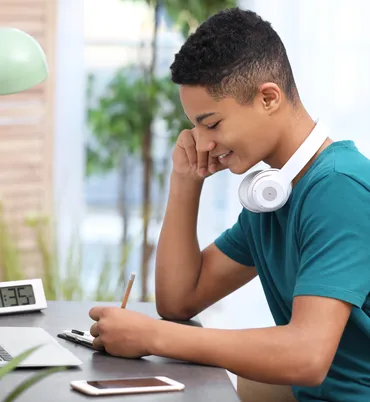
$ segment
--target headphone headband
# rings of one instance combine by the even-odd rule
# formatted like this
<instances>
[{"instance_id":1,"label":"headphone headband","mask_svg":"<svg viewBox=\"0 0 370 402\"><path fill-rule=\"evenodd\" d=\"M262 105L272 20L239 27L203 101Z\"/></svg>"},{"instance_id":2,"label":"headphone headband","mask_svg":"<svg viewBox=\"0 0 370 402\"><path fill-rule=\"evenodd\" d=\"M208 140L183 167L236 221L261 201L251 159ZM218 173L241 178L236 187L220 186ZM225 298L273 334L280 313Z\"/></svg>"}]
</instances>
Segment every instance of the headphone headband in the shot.
<instances>
[{"instance_id":1,"label":"headphone headband","mask_svg":"<svg viewBox=\"0 0 370 402\"><path fill-rule=\"evenodd\" d=\"M328 131L321 122L316 122L316 125L305 140L286 163L280 170L278 174L280 180L285 184L292 182L293 180L310 160L320 148L328 137Z\"/></svg>"},{"instance_id":2,"label":"headphone headband","mask_svg":"<svg viewBox=\"0 0 370 402\"><path fill-rule=\"evenodd\" d=\"M281 169L270 168L249 173L242 181L239 188L239 200L244 207L254 213L269 212L275 211L283 207L289 198L292 191L292 181L298 175L320 148L328 137L328 132L324 126L317 122L314 128L305 140Z\"/></svg>"}]
</instances>

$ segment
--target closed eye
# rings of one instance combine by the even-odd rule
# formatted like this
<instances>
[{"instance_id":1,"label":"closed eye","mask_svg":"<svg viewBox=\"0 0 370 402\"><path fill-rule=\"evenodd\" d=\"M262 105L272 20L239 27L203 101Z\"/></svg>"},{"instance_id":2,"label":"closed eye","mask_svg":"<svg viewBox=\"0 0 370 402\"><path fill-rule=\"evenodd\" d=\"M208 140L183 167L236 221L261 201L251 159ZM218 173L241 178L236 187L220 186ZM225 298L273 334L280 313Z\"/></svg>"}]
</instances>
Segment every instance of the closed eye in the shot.
<instances>
[{"instance_id":1,"label":"closed eye","mask_svg":"<svg viewBox=\"0 0 370 402\"><path fill-rule=\"evenodd\" d=\"M208 129L211 130L216 128L220 122L219 120L218 122L210 126L207 126Z\"/></svg>"}]
</instances>

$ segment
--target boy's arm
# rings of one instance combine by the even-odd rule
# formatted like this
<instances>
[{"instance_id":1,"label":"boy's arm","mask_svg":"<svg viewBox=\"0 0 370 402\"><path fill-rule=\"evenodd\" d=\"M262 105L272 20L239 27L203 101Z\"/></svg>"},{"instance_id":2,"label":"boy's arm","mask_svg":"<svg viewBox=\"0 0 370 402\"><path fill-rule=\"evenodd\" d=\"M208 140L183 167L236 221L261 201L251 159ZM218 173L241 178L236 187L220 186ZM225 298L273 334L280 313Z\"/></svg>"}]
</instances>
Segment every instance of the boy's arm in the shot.
<instances>
[{"instance_id":1,"label":"boy's arm","mask_svg":"<svg viewBox=\"0 0 370 402\"><path fill-rule=\"evenodd\" d=\"M94 337L94 349L103 349L111 355L134 358L150 355L162 356L202 364L222 367L240 376L259 382L307 386L317 386L323 381L330 367L351 310L351 305L337 299L314 296L298 296L294 299L292 320L288 325L259 329L225 330L194 327L151 318L144 314L117 307L95 307L90 310L90 317L97 322L89 330Z\"/></svg>"},{"instance_id":2,"label":"boy's arm","mask_svg":"<svg viewBox=\"0 0 370 402\"><path fill-rule=\"evenodd\" d=\"M301 259L293 298L291 319L288 325L261 329L223 330L193 327L153 319L141 314L118 308L96 308L91 311L91 317L97 321L91 332L96 337L96 346L104 346L108 352L118 356L140 356L151 354L204 364L223 367L243 377L262 382L281 384L317 386L323 381L331 365L353 306L361 308L368 297L370 286L369 266L370 256L370 229L369 189L344 175L333 174L314 187L305 199L301 214L300 225L297 235L300 245ZM248 313L241 308L242 315Z\"/></svg>"},{"instance_id":3,"label":"boy's arm","mask_svg":"<svg viewBox=\"0 0 370 402\"><path fill-rule=\"evenodd\" d=\"M230 331L181 327L171 323L164 323L157 326L158 336L153 339L153 352L161 355L208 364L222 366L239 375L254 380L278 384L317 385L322 382L331 365L353 306L361 309L369 293L370 285L369 267L370 255L370 232L369 228L370 214L369 204L370 194L367 188L344 174L334 173L315 185L307 196L301 210L300 226L296 235L300 246L301 261L298 269L292 309L292 316L288 325L262 329L250 329L235 331Z\"/></svg>"},{"instance_id":4,"label":"boy's arm","mask_svg":"<svg viewBox=\"0 0 370 402\"><path fill-rule=\"evenodd\" d=\"M206 308L247 283L257 275L254 267L250 267L235 261L224 254L213 243L201 252L197 237L197 221L200 193L201 195L202 182L191 178L185 178L173 173L171 177L170 193L165 217L157 250L156 271L156 296L157 310L162 317L170 319L189 319Z\"/></svg>"},{"instance_id":5,"label":"boy's arm","mask_svg":"<svg viewBox=\"0 0 370 402\"><path fill-rule=\"evenodd\" d=\"M224 168L217 159L210 156L208 152L201 152L196 150L196 128L192 130L184 130L179 137L173 153L173 171L171 175L169 198L157 248L156 259L156 272L155 281L157 310L162 317L172 319L189 319L211 305L248 282L256 276L256 272L251 256L241 254L237 261L228 257L213 244L201 252L197 236L197 222L200 196L204 180L210 172L214 173ZM245 239L241 239L241 243L245 243Z\"/></svg>"},{"instance_id":6,"label":"boy's arm","mask_svg":"<svg viewBox=\"0 0 370 402\"><path fill-rule=\"evenodd\" d=\"M149 350L151 354L209 365L222 367L242 377L256 381L268 383L307 386L318 386L324 380L331 365L344 329L351 311L351 305L338 300L313 296L299 296L294 299L292 320L289 325L258 329L230 330L208 329L181 325L169 322L156 322Z\"/></svg>"}]
</instances>

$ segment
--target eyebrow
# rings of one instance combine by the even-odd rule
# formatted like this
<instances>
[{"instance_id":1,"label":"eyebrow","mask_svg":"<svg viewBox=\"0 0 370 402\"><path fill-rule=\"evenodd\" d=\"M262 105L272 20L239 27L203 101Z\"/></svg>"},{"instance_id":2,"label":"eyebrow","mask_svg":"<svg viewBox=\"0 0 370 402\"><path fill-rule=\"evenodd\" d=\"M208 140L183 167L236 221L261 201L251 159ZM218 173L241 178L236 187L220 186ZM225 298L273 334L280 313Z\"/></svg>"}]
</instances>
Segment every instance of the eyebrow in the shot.
<instances>
[{"instance_id":1,"label":"eyebrow","mask_svg":"<svg viewBox=\"0 0 370 402\"><path fill-rule=\"evenodd\" d=\"M202 123L202 121L208 117L217 114L214 112L211 112L202 114L196 116L196 121L198 124Z\"/></svg>"}]
</instances>

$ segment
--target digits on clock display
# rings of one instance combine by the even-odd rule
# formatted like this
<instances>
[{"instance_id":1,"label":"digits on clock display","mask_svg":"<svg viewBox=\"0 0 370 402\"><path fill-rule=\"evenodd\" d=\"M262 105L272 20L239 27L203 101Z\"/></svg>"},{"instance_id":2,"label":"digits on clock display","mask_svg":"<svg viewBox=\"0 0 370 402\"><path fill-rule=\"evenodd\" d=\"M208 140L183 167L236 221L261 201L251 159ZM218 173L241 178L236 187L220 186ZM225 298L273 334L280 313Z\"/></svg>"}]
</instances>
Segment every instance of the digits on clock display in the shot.
<instances>
[{"instance_id":1,"label":"digits on clock display","mask_svg":"<svg viewBox=\"0 0 370 402\"><path fill-rule=\"evenodd\" d=\"M35 304L36 302L32 286L30 285L26 285L24 286L16 286L6 287L0 288L0 308L5 307L22 306Z\"/></svg>"}]
</instances>

